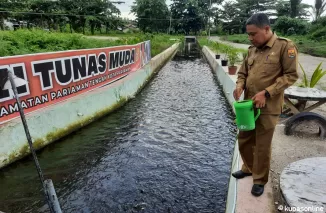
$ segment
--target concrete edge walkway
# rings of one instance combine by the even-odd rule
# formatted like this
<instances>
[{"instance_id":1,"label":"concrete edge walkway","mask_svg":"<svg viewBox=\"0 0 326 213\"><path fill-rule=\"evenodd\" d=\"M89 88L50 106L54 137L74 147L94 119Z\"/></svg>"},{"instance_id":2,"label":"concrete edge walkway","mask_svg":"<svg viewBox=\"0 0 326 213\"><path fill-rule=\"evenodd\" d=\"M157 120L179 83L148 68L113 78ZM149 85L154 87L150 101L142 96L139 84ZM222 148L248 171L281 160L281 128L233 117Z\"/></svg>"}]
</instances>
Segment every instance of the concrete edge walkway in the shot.
<instances>
[{"instance_id":1,"label":"concrete edge walkway","mask_svg":"<svg viewBox=\"0 0 326 213\"><path fill-rule=\"evenodd\" d=\"M272 184L270 180L265 186L265 191L263 195L259 197L255 197L251 194L251 190L253 183L252 178L248 177L240 180L235 180L231 175L232 172L238 170L240 165L242 165L242 160L239 154L237 143L239 143L236 141L230 177L227 200L226 213L260 213L262 212L267 213L271 213L275 211L273 204ZM237 76L228 74L228 67L222 67L220 59L215 59L215 54L208 47L204 46L203 48L203 52L214 73L222 87L225 95L234 112L233 103L235 101L232 93L235 87Z\"/></svg>"}]
</instances>

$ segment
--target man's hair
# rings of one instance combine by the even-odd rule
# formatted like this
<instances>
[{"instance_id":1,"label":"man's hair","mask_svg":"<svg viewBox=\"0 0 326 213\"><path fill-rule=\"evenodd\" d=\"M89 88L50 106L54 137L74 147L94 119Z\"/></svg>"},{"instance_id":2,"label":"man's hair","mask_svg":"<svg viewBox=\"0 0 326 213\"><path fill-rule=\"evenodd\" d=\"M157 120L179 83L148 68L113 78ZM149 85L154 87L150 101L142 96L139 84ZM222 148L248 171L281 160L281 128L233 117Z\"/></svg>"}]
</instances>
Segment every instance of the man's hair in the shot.
<instances>
[{"instance_id":1,"label":"man's hair","mask_svg":"<svg viewBox=\"0 0 326 213\"><path fill-rule=\"evenodd\" d=\"M246 25L254 25L260 28L262 28L266 26L270 26L270 22L268 16L266 14L262 13L258 13L253 15L247 20Z\"/></svg>"}]
</instances>

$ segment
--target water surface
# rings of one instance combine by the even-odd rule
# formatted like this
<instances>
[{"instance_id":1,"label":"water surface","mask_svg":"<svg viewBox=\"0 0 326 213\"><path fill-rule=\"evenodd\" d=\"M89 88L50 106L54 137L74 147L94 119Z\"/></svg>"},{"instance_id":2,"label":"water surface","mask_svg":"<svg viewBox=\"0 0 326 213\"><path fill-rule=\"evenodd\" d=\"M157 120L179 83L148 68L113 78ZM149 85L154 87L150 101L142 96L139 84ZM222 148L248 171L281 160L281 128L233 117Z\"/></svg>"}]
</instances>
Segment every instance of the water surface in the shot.
<instances>
[{"instance_id":1,"label":"water surface","mask_svg":"<svg viewBox=\"0 0 326 213\"><path fill-rule=\"evenodd\" d=\"M60 141L50 145L39 153L39 160L46 177L53 180L61 205L62 210L66 213L139 212L195 212L225 212L226 197L236 130L233 122L234 118L223 94L213 76L207 63L201 59L186 60L176 57L167 64L140 94L118 111L74 133ZM6 213L47 212L40 183L32 160L30 158L18 162L0 171L0 209Z\"/></svg>"}]
</instances>

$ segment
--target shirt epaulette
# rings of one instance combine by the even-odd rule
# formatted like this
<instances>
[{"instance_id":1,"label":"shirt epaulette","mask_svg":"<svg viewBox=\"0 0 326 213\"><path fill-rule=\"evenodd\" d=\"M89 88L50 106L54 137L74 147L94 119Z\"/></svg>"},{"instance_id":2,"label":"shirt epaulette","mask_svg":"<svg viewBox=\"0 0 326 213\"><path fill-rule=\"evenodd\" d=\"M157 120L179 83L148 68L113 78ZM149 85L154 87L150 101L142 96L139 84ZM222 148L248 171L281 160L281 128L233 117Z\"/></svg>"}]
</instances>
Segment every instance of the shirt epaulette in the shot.
<instances>
[{"instance_id":1,"label":"shirt epaulette","mask_svg":"<svg viewBox=\"0 0 326 213\"><path fill-rule=\"evenodd\" d=\"M297 50L298 52L298 48L296 44L291 40L287 38L282 37L278 37L279 40L282 40L287 42L287 44L293 45Z\"/></svg>"},{"instance_id":2,"label":"shirt epaulette","mask_svg":"<svg viewBox=\"0 0 326 213\"><path fill-rule=\"evenodd\" d=\"M281 37L277 37L277 39L282 40L284 40L288 42L291 42L291 40L287 38Z\"/></svg>"}]
</instances>

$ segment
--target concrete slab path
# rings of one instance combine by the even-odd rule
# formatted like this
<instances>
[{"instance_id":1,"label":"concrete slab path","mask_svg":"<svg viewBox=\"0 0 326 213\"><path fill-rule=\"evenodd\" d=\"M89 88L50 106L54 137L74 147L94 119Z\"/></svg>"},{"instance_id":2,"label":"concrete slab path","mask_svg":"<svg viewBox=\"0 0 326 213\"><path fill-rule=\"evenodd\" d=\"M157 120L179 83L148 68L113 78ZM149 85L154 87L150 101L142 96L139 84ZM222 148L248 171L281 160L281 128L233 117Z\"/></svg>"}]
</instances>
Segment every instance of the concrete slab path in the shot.
<instances>
[{"instance_id":1,"label":"concrete slab path","mask_svg":"<svg viewBox=\"0 0 326 213\"><path fill-rule=\"evenodd\" d=\"M264 190L264 194L259 197L256 197L251 194L251 190L253 185L253 181L252 176L237 180L237 187L238 185L237 194L237 202L236 209L235 213L274 213L275 211L272 187L271 181L270 181L265 185ZM240 156L239 162L240 166L244 163L243 162L241 158Z\"/></svg>"},{"instance_id":2,"label":"concrete slab path","mask_svg":"<svg viewBox=\"0 0 326 213\"><path fill-rule=\"evenodd\" d=\"M120 37L116 37L106 36L87 36L85 37L90 38L102 40L116 40L120 39Z\"/></svg>"}]
</instances>

